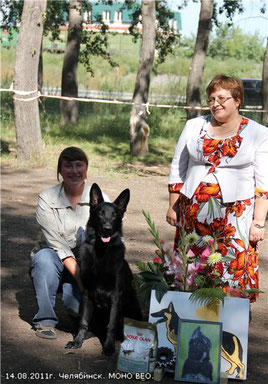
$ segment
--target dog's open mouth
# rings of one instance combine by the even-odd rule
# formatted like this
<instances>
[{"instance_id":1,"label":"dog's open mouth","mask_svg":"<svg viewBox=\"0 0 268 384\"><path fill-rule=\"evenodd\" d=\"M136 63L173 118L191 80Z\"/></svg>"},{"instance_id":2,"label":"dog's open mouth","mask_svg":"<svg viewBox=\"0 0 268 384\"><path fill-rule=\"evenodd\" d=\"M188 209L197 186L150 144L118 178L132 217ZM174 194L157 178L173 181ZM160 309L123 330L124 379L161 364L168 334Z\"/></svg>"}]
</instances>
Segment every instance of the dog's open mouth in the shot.
<instances>
[{"instance_id":1,"label":"dog's open mouth","mask_svg":"<svg viewBox=\"0 0 268 384\"><path fill-rule=\"evenodd\" d=\"M110 241L110 237L101 237L102 242L107 243Z\"/></svg>"}]
</instances>

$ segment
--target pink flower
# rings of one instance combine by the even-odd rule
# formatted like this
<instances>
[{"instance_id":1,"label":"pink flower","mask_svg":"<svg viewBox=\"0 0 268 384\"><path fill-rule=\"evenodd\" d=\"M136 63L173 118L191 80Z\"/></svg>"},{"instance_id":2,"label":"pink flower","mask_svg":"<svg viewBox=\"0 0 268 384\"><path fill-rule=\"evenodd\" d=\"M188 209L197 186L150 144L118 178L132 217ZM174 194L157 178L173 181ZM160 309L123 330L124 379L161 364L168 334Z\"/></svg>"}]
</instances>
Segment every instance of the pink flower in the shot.
<instances>
[{"instance_id":1,"label":"pink flower","mask_svg":"<svg viewBox=\"0 0 268 384\"><path fill-rule=\"evenodd\" d=\"M187 253L187 257L195 257L195 254L194 253L190 248Z\"/></svg>"},{"instance_id":2,"label":"pink flower","mask_svg":"<svg viewBox=\"0 0 268 384\"><path fill-rule=\"evenodd\" d=\"M211 249L208 247L206 247L203 251L201 255L200 260L202 262L206 262L211 253Z\"/></svg>"},{"instance_id":3,"label":"pink flower","mask_svg":"<svg viewBox=\"0 0 268 384\"><path fill-rule=\"evenodd\" d=\"M187 271L190 275L194 275L196 272L196 268L194 264L195 263L190 263L189 262Z\"/></svg>"},{"instance_id":4,"label":"pink flower","mask_svg":"<svg viewBox=\"0 0 268 384\"><path fill-rule=\"evenodd\" d=\"M161 243L161 244L164 251L166 252L170 251L170 253L173 249L173 246L171 244L164 242Z\"/></svg>"},{"instance_id":5,"label":"pink flower","mask_svg":"<svg viewBox=\"0 0 268 384\"><path fill-rule=\"evenodd\" d=\"M189 276L188 276L186 280L187 285L185 286L189 289L190 287L190 291L195 290L197 286L194 281L194 276L193 274Z\"/></svg>"}]
</instances>

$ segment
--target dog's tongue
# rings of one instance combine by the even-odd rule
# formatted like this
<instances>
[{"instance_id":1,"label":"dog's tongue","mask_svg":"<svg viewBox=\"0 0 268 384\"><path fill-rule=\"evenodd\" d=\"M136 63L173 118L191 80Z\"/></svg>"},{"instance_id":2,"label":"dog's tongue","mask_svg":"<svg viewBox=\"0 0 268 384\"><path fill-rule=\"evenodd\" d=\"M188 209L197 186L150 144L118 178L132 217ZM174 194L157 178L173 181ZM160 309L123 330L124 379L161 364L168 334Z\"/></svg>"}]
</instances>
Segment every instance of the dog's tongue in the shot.
<instances>
[{"instance_id":1,"label":"dog's tongue","mask_svg":"<svg viewBox=\"0 0 268 384\"><path fill-rule=\"evenodd\" d=\"M110 241L110 237L101 237L101 240L105 243L109 242Z\"/></svg>"}]
</instances>

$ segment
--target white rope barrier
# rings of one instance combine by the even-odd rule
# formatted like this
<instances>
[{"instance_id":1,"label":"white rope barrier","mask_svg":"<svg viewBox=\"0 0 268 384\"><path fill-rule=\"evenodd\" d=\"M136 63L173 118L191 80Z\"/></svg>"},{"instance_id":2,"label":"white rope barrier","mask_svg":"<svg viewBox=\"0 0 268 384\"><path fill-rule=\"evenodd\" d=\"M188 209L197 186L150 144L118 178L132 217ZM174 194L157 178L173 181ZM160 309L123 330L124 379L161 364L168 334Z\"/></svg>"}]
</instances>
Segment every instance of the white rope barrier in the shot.
<instances>
[{"instance_id":1,"label":"white rope barrier","mask_svg":"<svg viewBox=\"0 0 268 384\"><path fill-rule=\"evenodd\" d=\"M0 89L0 92L13 92L13 100L21 102L25 102L32 101L41 97L56 99L70 101L86 102L103 103L109 104L130 105L138 105L146 107L146 112L150 115L149 107L167 108L180 109L191 110L189 109L206 111L210 109L208 107L192 106L184 106L164 104L157 104L146 102L148 103L135 103L126 101L122 101L115 99L114 100L102 99L74 97L61 96L53 95L47 95L41 94L38 90L30 91L22 91L13 89L13 83L9 89ZM242 112L252 112L263 113L268 112L268 110L264 109L252 109L244 108L239 110ZM16 95L23 96L28 96L33 94L38 93L34 96L23 98L17 98Z\"/></svg>"}]
</instances>

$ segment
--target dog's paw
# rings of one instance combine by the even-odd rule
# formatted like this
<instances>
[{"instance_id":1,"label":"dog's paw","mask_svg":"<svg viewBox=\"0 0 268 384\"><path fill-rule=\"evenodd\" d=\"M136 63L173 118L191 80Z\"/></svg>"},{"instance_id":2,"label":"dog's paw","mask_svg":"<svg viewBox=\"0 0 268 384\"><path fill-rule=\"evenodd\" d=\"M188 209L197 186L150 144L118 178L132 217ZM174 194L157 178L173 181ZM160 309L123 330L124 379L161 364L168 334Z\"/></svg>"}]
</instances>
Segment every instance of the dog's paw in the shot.
<instances>
[{"instance_id":1,"label":"dog's paw","mask_svg":"<svg viewBox=\"0 0 268 384\"><path fill-rule=\"evenodd\" d=\"M103 354L105 354L107 356L112 356L115 352L115 344L112 342L105 342L104 346L103 347Z\"/></svg>"},{"instance_id":2,"label":"dog's paw","mask_svg":"<svg viewBox=\"0 0 268 384\"><path fill-rule=\"evenodd\" d=\"M72 341L68 342L65 346L66 349L77 349L81 348L82 344L82 343L79 342L74 340L75 341Z\"/></svg>"}]
</instances>

